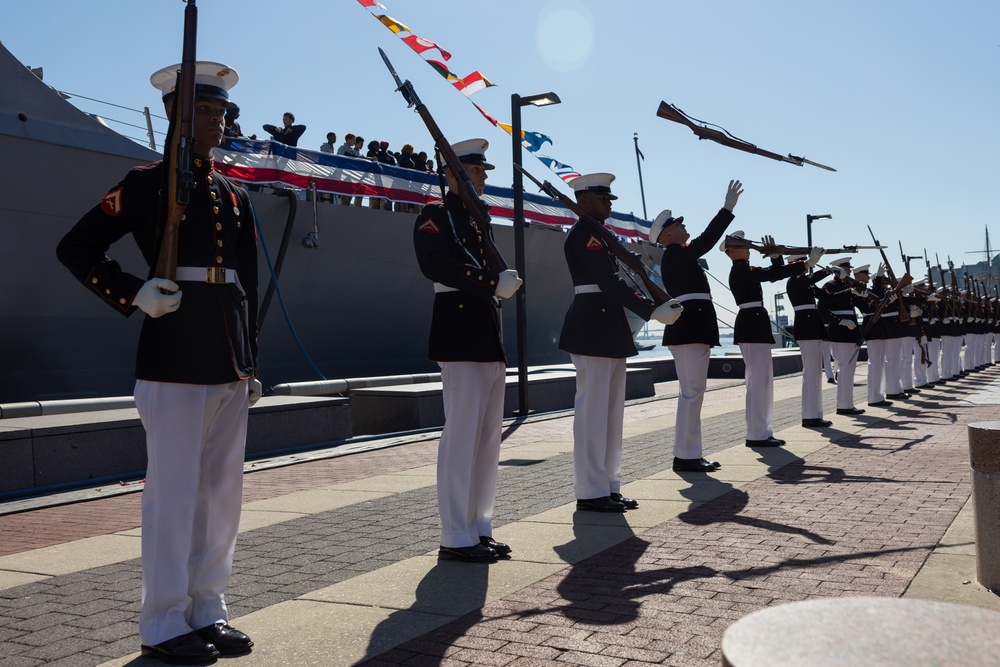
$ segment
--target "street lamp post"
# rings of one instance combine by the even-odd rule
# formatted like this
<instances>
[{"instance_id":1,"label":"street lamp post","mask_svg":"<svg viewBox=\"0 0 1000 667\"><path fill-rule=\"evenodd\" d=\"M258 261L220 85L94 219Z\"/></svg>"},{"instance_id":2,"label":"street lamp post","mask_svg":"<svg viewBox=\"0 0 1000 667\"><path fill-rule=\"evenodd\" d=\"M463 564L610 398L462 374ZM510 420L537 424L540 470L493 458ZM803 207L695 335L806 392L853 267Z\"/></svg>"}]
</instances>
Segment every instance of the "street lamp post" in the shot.
<instances>
[{"instance_id":1,"label":"street lamp post","mask_svg":"<svg viewBox=\"0 0 1000 667\"><path fill-rule=\"evenodd\" d=\"M813 222L817 220L832 219L832 215L828 214L818 215L813 215L807 214L807 247L812 248L812 237L811 226Z\"/></svg>"},{"instance_id":2,"label":"street lamp post","mask_svg":"<svg viewBox=\"0 0 1000 667\"><path fill-rule=\"evenodd\" d=\"M528 105L541 106L557 104L561 101L555 93L547 93L522 97L516 93L511 96L512 155L514 167L513 174L513 212L515 256L515 269L521 279L525 281L515 295L518 365L518 389L519 409L515 414L526 417L529 413L527 385L526 286L525 229L523 191L523 176L518 168L522 165L521 107Z\"/></svg>"}]
</instances>

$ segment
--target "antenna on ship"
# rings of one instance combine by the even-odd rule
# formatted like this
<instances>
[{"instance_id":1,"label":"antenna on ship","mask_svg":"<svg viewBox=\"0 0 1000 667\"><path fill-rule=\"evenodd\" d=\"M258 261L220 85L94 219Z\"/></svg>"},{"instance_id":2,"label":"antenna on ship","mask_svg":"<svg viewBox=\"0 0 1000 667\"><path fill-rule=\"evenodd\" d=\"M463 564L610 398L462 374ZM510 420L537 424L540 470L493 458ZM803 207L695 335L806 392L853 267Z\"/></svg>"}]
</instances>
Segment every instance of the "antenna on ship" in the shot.
<instances>
[{"instance_id":1,"label":"antenna on ship","mask_svg":"<svg viewBox=\"0 0 1000 667\"><path fill-rule=\"evenodd\" d=\"M994 277L992 269L994 258L994 249L992 248L989 235L988 226L985 226L985 249L980 251L967 251L967 254L984 254L986 261L986 278L987 284L992 285L999 279Z\"/></svg>"}]
</instances>

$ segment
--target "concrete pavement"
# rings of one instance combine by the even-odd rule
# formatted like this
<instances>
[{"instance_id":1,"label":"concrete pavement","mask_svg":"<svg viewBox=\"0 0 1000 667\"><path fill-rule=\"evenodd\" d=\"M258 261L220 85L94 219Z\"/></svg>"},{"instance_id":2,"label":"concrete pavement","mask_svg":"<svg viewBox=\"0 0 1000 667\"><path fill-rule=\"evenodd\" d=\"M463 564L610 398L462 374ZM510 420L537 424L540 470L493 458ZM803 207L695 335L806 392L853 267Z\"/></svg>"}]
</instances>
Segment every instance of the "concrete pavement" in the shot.
<instances>
[{"instance_id":1,"label":"concrete pavement","mask_svg":"<svg viewBox=\"0 0 1000 667\"><path fill-rule=\"evenodd\" d=\"M825 384L824 404L833 427L816 431L799 427L799 375L776 379L774 427L786 448L753 450L744 446L743 383L712 380L702 416L706 450L724 466L712 476L670 471L676 383L658 385L656 399L633 402L626 410L623 492L640 500L640 509L619 516L575 512L571 480L572 414L542 415L505 426L494 535L514 547L513 559L486 566L438 562L434 465L438 433L388 439L366 452L311 454L248 465L243 518L228 600L234 625L254 636L255 652L235 659L242 665L449 664L719 665L721 635L728 625L756 609L789 601L848 595L911 596L1000 610L1000 599L975 583L966 423L994 419L1000 399L1000 366L991 368L854 419L833 415L834 386ZM139 493L0 515L0 665L158 665L137 656ZM854 390L859 407L866 407L863 371Z\"/></svg>"}]
</instances>

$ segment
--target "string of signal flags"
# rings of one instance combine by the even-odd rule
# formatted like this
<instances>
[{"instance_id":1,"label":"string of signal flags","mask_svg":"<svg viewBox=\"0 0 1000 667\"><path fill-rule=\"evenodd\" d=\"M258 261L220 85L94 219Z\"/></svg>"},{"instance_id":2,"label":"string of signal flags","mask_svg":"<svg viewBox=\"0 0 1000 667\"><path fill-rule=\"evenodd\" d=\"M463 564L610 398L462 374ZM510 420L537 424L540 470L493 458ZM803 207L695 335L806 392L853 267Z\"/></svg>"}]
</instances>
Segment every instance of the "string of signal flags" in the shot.
<instances>
[{"instance_id":1,"label":"string of signal flags","mask_svg":"<svg viewBox=\"0 0 1000 667\"><path fill-rule=\"evenodd\" d=\"M358 0L359 4L367 9L376 20L398 37L457 90L462 93L483 117L495 127L499 127L509 134L513 133L512 124L499 121L470 98L474 93L496 85L478 69L463 77L457 76L448 65L453 55L433 40L419 36L404 24L388 15L388 8L375 0ZM657 116L689 127L699 139L706 139L727 147L799 166L809 165L835 172L834 168L790 153L785 155L763 149L752 143L736 137L723 128L691 117L674 105L661 101L657 111ZM538 153L546 143L553 145L551 137L542 133L521 129L521 145L566 183L581 175L573 167L548 155Z\"/></svg>"}]
</instances>

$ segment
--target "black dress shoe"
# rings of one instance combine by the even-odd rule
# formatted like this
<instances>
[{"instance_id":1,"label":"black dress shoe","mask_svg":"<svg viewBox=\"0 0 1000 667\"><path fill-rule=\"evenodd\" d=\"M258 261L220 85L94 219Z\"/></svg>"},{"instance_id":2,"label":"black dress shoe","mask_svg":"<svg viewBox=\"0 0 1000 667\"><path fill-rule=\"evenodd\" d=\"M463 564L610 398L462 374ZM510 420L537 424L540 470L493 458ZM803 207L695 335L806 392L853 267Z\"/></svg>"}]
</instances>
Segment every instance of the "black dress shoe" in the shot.
<instances>
[{"instance_id":1,"label":"black dress shoe","mask_svg":"<svg viewBox=\"0 0 1000 667\"><path fill-rule=\"evenodd\" d=\"M761 440L746 440L746 447L775 447L785 445L786 441L771 436Z\"/></svg>"},{"instance_id":2,"label":"black dress shoe","mask_svg":"<svg viewBox=\"0 0 1000 667\"><path fill-rule=\"evenodd\" d=\"M911 394L920 394L921 392L919 388L909 388L905 390L905 392Z\"/></svg>"},{"instance_id":3,"label":"black dress shoe","mask_svg":"<svg viewBox=\"0 0 1000 667\"><path fill-rule=\"evenodd\" d=\"M215 645L222 655L235 655L248 652L255 643L244 633L225 623L219 622L195 631L200 638Z\"/></svg>"},{"instance_id":4,"label":"black dress shoe","mask_svg":"<svg viewBox=\"0 0 1000 667\"><path fill-rule=\"evenodd\" d=\"M638 501L634 499L622 496L622 494L618 493L611 493L610 495L611 499L621 503L625 506L626 509L637 509L639 505Z\"/></svg>"},{"instance_id":5,"label":"black dress shoe","mask_svg":"<svg viewBox=\"0 0 1000 667\"><path fill-rule=\"evenodd\" d=\"M883 399L883 400L867 404L871 407L888 407L894 404L890 401Z\"/></svg>"},{"instance_id":6,"label":"black dress shoe","mask_svg":"<svg viewBox=\"0 0 1000 667\"><path fill-rule=\"evenodd\" d=\"M837 409L836 412L839 415L857 415L864 414L866 410L853 407L855 408L843 409Z\"/></svg>"},{"instance_id":7,"label":"black dress shoe","mask_svg":"<svg viewBox=\"0 0 1000 667\"><path fill-rule=\"evenodd\" d=\"M832 421L827 420L820 418L811 418L807 419L803 419L801 424L803 427L812 428L818 427L823 428L827 427L832 426Z\"/></svg>"},{"instance_id":8,"label":"black dress shoe","mask_svg":"<svg viewBox=\"0 0 1000 667\"><path fill-rule=\"evenodd\" d=\"M141 656L158 659L169 664L207 664L215 662L220 652L214 644L202 638L194 631L151 646L141 645Z\"/></svg>"},{"instance_id":9,"label":"black dress shoe","mask_svg":"<svg viewBox=\"0 0 1000 667\"><path fill-rule=\"evenodd\" d=\"M886 394L885 398L887 399L902 400L910 399L910 395L904 392L900 392L902 393Z\"/></svg>"},{"instance_id":10,"label":"black dress shoe","mask_svg":"<svg viewBox=\"0 0 1000 667\"><path fill-rule=\"evenodd\" d=\"M928 383L921 385L914 390L918 389L922 390L929 389L933 388L933 383Z\"/></svg>"},{"instance_id":11,"label":"black dress shoe","mask_svg":"<svg viewBox=\"0 0 1000 667\"><path fill-rule=\"evenodd\" d=\"M610 512L615 513L624 512L626 508L624 503L615 500L608 496L590 499L577 499L576 508L579 511Z\"/></svg>"},{"instance_id":12,"label":"black dress shoe","mask_svg":"<svg viewBox=\"0 0 1000 667\"><path fill-rule=\"evenodd\" d=\"M832 384L837 384L836 380L833 378L828 378L827 381L827 383Z\"/></svg>"},{"instance_id":13,"label":"black dress shoe","mask_svg":"<svg viewBox=\"0 0 1000 667\"><path fill-rule=\"evenodd\" d=\"M439 560L453 560L462 562L479 563L492 562L497 560L498 552L492 548L481 543L465 547L450 547L440 546L438 556Z\"/></svg>"},{"instance_id":14,"label":"black dress shoe","mask_svg":"<svg viewBox=\"0 0 1000 667\"><path fill-rule=\"evenodd\" d=\"M484 536L480 536L480 544L491 548L496 552L498 556L505 556L511 553L512 550L510 546L504 543L496 542L492 537Z\"/></svg>"},{"instance_id":15,"label":"black dress shoe","mask_svg":"<svg viewBox=\"0 0 1000 667\"><path fill-rule=\"evenodd\" d=\"M694 472L712 472L721 467L721 463L717 462L709 461L703 458L697 459L683 459L675 457L673 461L672 469L675 471Z\"/></svg>"}]
</instances>

